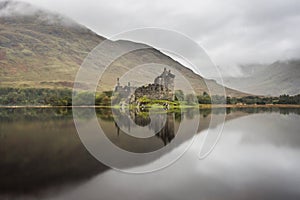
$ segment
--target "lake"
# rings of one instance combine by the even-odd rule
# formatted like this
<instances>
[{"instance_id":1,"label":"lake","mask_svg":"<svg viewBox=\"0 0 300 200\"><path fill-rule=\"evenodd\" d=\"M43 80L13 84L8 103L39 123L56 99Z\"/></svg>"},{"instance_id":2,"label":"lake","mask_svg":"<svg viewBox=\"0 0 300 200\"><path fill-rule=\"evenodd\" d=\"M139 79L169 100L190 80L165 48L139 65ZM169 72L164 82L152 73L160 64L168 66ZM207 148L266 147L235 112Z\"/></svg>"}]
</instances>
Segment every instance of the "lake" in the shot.
<instances>
[{"instance_id":1,"label":"lake","mask_svg":"<svg viewBox=\"0 0 300 200\"><path fill-rule=\"evenodd\" d=\"M73 120L72 109L20 109L1 108L0 113L0 199L106 199L115 200L192 199L231 199L300 199L300 109L284 108L241 108L202 110L185 109L180 112L162 112L155 119L148 115L133 113L121 113L117 110L105 109L96 109L97 120L105 133L107 139L119 148L138 155L156 152L161 149L171 147L157 156L153 156L140 162L132 162L115 158L118 170L108 167L97 160L82 143L82 135L78 134ZM185 149L175 161L153 172L136 174L128 173L134 170L147 169L159 160L163 160L181 149ZM214 147L208 155L199 160L201 141L204 141L209 129L212 141L206 143L210 147ZM90 127L89 109L83 109L79 116L86 116L81 123L84 128ZM196 134L190 134L191 124L198 121ZM185 136L180 136L179 131L184 132ZM211 119L217 119L215 123L211 123ZM225 116L225 124L221 123ZM139 133L139 137L132 137Z\"/></svg>"}]
</instances>

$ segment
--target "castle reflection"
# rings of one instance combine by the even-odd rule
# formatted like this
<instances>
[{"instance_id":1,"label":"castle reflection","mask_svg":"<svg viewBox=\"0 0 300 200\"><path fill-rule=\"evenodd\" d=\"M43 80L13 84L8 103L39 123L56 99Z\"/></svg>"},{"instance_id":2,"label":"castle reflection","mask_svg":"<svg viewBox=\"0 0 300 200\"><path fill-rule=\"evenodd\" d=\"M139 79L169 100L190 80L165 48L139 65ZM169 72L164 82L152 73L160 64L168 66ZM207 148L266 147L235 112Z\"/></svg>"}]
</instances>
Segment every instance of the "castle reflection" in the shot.
<instances>
[{"instance_id":1,"label":"castle reflection","mask_svg":"<svg viewBox=\"0 0 300 200\"><path fill-rule=\"evenodd\" d=\"M136 130L150 133L154 137L160 138L164 145L166 145L171 142L174 138L176 134L175 127L175 112L152 113L152 116L149 115L149 111L140 112L137 110L126 110L124 113L117 109L113 110L115 127L117 128L117 132L118 136L121 134L125 134L134 132Z\"/></svg>"}]
</instances>

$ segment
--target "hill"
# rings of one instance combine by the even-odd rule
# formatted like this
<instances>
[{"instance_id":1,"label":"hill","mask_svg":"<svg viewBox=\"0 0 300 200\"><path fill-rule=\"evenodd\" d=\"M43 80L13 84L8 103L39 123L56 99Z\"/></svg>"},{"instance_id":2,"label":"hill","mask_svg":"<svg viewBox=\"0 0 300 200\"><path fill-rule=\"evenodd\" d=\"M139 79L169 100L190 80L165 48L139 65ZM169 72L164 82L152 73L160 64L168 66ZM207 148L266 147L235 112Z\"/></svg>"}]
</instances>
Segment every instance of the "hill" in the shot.
<instances>
[{"instance_id":1,"label":"hill","mask_svg":"<svg viewBox=\"0 0 300 200\"><path fill-rule=\"evenodd\" d=\"M280 96L278 95L284 94L295 95L300 93L300 60L294 59L295 60L279 61L275 62L269 65L255 65L243 66L241 70L245 72L245 77L234 78L232 77L224 78L224 84L229 87L235 88L235 89L243 91L254 94L263 95Z\"/></svg>"},{"instance_id":2,"label":"hill","mask_svg":"<svg viewBox=\"0 0 300 200\"><path fill-rule=\"evenodd\" d=\"M1 87L40 88L72 88L76 73L84 59L92 49L105 39L83 26L65 17L58 14L39 9L27 3L11 1L0 2L0 81ZM120 77L123 73L136 66L147 63L156 63L163 64L174 67L177 70L190 82L195 91L199 94L208 91L205 81L217 89L222 87L213 80L206 80L192 71L161 52L153 48L139 50L126 54L114 62L100 84L99 90L105 90L112 89L108 86L115 84L117 77ZM123 45L143 45L127 41L112 41L111 44L116 48L122 48ZM247 94L227 88L226 89L227 94L233 96L243 96ZM145 77L155 76L162 72L152 71L143 72ZM139 76L131 77L139 83Z\"/></svg>"}]
</instances>

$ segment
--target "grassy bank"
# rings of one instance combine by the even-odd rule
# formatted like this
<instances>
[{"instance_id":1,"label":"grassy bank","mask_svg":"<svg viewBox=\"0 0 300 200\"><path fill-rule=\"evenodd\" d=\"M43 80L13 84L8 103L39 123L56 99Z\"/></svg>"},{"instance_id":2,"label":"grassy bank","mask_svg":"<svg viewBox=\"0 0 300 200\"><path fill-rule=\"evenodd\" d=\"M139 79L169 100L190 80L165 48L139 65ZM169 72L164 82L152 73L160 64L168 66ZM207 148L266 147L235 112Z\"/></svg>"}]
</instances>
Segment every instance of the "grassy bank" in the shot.
<instances>
[{"instance_id":1,"label":"grassy bank","mask_svg":"<svg viewBox=\"0 0 300 200\"><path fill-rule=\"evenodd\" d=\"M190 106L186 105L184 106L180 106L172 107L172 109L181 108L195 108L199 107L201 109L220 108L300 108L300 105L296 104L295 105L291 104L277 104L257 105L241 105L221 104L200 104L197 106ZM0 108L71 108L74 106L61 106L41 105L0 105ZM80 108L122 108L119 106L97 106L87 105L85 106L75 106L73 107ZM156 106L158 107L153 107L156 108L161 108L161 106Z\"/></svg>"}]
</instances>

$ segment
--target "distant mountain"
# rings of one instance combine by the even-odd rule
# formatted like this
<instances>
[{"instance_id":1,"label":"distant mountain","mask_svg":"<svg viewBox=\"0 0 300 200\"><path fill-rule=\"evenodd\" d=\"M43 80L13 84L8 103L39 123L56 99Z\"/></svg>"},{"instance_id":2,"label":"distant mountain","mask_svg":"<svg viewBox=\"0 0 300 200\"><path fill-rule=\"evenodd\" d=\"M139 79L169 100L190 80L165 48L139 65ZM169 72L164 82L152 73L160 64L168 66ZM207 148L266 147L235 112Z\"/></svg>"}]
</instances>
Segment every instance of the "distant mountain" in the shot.
<instances>
[{"instance_id":1,"label":"distant mountain","mask_svg":"<svg viewBox=\"0 0 300 200\"><path fill-rule=\"evenodd\" d=\"M2 1L0 4L0 87L22 87L45 88L72 88L76 73L84 59L92 49L105 39L83 26L63 16L40 9L26 3L13 1ZM161 52L153 48L139 50L126 54L113 63L100 84L99 90L108 90L116 83L116 79L129 70L138 65L149 63L156 63L163 64L174 67L177 70L189 81L194 89L198 94L202 94L204 91L208 92L206 82L216 89L222 87L213 80L206 80L192 71ZM115 48L121 48L125 45L144 45L126 41L111 41L111 45ZM227 88L226 89L227 94L233 96L243 96L247 94ZM162 72L160 71L147 71L141 75L149 78L152 73L154 77ZM136 76L131 78L137 82L141 76Z\"/></svg>"},{"instance_id":2,"label":"distant mountain","mask_svg":"<svg viewBox=\"0 0 300 200\"><path fill-rule=\"evenodd\" d=\"M294 59L295 60L282 61L278 61L273 63L269 65L253 65L243 66L242 69L246 76L237 78L229 77L224 78L224 84L229 87L246 92L254 94L263 95L270 95L277 96L283 94L295 95L300 93L300 60Z\"/></svg>"}]
</instances>

